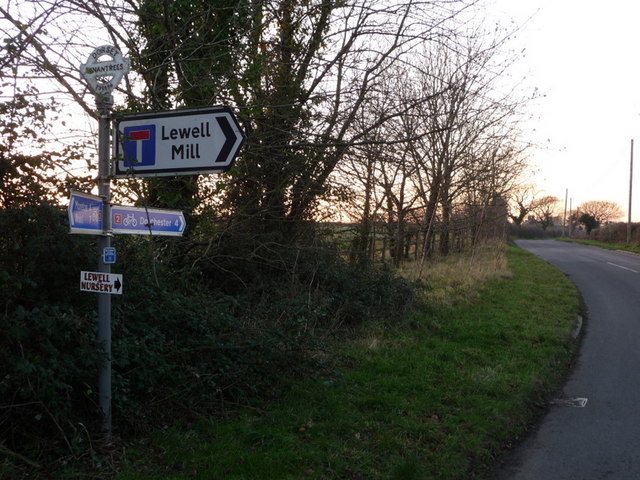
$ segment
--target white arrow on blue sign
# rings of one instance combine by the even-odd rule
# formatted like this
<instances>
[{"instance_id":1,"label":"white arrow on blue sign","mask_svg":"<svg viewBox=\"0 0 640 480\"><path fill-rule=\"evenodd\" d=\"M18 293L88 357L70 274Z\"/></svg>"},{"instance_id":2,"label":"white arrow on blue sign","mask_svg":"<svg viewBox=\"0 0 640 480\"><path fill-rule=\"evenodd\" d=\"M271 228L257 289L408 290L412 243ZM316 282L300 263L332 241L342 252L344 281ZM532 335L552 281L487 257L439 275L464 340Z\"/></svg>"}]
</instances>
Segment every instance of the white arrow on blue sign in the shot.
<instances>
[{"instance_id":1,"label":"white arrow on blue sign","mask_svg":"<svg viewBox=\"0 0 640 480\"><path fill-rule=\"evenodd\" d=\"M182 236L186 226L186 222L182 211L176 210L159 209L140 207L119 206L115 205L111 207L112 229L114 234L129 234L150 235L173 236Z\"/></svg>"},{"instance_id":2,"label":"white arrow on blue sign","mask_svg":"<svg viewBox=\"0 0 640 480\"><path fill-rule=\"evenodd\" d=\"M100 234L103 232L103 199L98 196L71 191L68 213L71 233Z\"/></svg>"},{"instance_id":3,"label":"white arrow on blue sign","mask_svg":"<svg viewBox=\"0 0 640 480\"><path fill-rule=\"evenodd\" d=\"M111 222L112 232L116 234L129 234L171 236L182 236L187 225L182 211L152 208L111 205ZM102 235L104 230L103 217L103 199L99 196L71 191L68 213L71 233Z\"/></svg>"}]
</instances>

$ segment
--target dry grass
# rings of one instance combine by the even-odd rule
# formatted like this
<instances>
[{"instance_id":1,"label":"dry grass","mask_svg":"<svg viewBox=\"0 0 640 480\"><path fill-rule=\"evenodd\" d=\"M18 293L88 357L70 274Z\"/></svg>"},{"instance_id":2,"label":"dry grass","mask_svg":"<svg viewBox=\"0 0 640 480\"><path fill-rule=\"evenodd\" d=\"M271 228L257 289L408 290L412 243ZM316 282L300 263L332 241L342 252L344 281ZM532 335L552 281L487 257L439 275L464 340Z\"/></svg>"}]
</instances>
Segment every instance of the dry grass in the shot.
<instances>
[{"instance_id":1,"label":"dry grass","mask_svg":"<svg viewBox=\"0 0 640 480\"><path fill-rule=\"evenodd\" d=\"M484 243L467 252L455 253L445 257L435 257L427 260L421 268L420 263L411 262L403 265L400 271L403 276L411 280L421 280L425 282L424 298L429 302L444 306L451 306L459 302L476 298L480 287L490 280L497 278L511 278L512 274L509 268L506 254L507 248L504 243Z\"/></svg>"}]
</instances>

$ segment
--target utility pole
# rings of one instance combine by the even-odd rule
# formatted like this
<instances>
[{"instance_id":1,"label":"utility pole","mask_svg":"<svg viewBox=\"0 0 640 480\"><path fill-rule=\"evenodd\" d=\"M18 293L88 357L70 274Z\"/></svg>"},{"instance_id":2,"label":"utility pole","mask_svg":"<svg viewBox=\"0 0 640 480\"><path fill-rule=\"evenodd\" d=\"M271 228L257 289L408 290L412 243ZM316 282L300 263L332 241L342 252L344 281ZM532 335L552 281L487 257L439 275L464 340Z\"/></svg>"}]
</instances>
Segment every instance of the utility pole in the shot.
<instances>
[{"instance_id":1,"label":"utility pole","mask_svg":"<svg viewBox=\"0 0 640 480\"><path fill-rule=\"evenodd\" d=\"M562 237L565 237L566 216L567 212L568 187L565 191L565 197L564 212L563 216L562 233Z\"/></svg>"},{"instance_id":2,"label":"utility pole","mask_svg":"<svg viewBox=\"0 0 640 480\"><path fill-rule=\"evenodd\" d=\"M629 244L631 243L631 239L632 205L632 198L633 176L633 161L634 145L634 141L635 140L631 139L630 152L630 167L629 190L628 217L627 230L627 234L626 243Z\"/></svg>"},{"instance_id":3,"label":"utility pole","mask_svg":"<svg viewBox=\"0 0 640 480\"><path fill-rule=\"evenodd\" d=\"M569 198L569 219L568 234L569 238L571 238L572 232L572 225L573 219L571 218L572 206L572 198Z\"/></svg>"}]
</instances>

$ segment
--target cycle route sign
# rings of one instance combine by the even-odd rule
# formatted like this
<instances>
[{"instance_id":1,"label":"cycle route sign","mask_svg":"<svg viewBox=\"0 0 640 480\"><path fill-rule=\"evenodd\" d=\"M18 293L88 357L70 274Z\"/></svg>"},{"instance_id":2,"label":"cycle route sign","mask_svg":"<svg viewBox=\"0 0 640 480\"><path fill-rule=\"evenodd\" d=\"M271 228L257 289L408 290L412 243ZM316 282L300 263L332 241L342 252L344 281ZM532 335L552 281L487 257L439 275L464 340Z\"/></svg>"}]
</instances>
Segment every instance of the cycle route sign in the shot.
<instances>
[{"instance_id":1,"label":"cycle route sign","mask_svg":"<svg viewBox=\"0 0 640 480\"><path fill-rule=\"evenodd\" d=\"M186 222L183 211L152 208L111 205L111 229L114 234L130 234L168 236L182 236L186 226ZM71 191L68 214L71 233L103 235L104 231L103 213L104 209L104 203L102 197Z\"/></svg>"},{"instance_id":2,"label":"cycle route sign","mask_svg":"<svg viewBox=\"0 0 640 480\"><path fill-rule=\"evenodd\" d=\"M134 207L113 205L111 209L112 225L113 234L122 234L157 235L168 236L182 236L186 226L186 222L182 211L140 207Z\"/></svg>"}]
</instances>

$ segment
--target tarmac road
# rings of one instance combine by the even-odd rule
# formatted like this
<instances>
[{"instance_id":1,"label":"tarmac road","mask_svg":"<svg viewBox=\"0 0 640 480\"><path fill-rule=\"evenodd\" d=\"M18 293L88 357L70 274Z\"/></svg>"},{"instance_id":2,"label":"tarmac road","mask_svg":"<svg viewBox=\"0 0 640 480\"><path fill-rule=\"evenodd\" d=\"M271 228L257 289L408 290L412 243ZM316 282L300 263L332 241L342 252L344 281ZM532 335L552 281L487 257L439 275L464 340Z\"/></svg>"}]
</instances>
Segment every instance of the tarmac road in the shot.
<instances>
[{"instance_id":1,"label":"tarmac road","mask_svg":"<svg viewBox=\"0 0 640 480\"><path fill-rule=\"evenodd\" d=\"M498 480L565 480L640 479L640 256L575 244L546 240L527 241L519 241L518 245L532 252L566 273L579 289L586 303L588 319L585 323L585 335L577 363L564 388L536 429L513 453L495 475Z\"/></svg>"}]
</instances>

